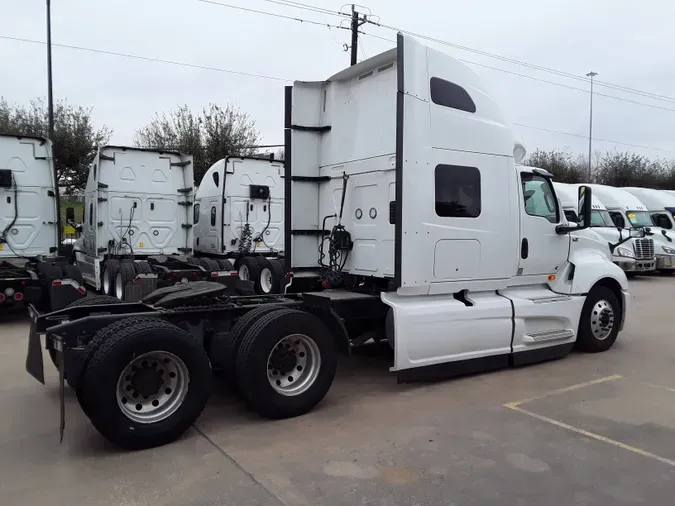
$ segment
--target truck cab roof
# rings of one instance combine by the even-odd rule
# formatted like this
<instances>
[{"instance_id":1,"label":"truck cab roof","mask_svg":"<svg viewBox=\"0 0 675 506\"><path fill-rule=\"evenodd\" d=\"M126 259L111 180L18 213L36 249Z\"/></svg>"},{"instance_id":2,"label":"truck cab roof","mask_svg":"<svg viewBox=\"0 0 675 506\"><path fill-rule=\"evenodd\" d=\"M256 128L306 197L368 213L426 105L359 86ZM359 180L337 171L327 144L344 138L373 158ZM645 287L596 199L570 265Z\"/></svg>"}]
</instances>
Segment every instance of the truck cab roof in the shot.
<instances>
[{"instance_id":1,"label":"truck cab roof","mask_svg":"<svg viewBox=\"0 0 675 506\"><path fill-rule=\"evenodd\" d=\"M651 211L661 211L665 209L675 209L675 195L666 192L661 190L647 188L625 187L624 190L632 194L636 197Z\"/></svg>"}]
</instances>

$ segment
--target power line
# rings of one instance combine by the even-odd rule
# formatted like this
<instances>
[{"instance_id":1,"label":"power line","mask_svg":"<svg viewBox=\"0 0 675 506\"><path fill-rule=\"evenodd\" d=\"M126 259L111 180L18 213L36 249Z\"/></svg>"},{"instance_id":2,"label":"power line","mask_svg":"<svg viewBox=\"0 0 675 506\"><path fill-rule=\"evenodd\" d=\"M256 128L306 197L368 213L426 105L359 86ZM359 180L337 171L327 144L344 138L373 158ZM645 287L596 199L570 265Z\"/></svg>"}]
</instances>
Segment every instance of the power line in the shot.
<instances>
[{"instance_id":1,"label":"power line","mask_svg":"<svg viewBox=\"0 0 675 506\"><path fill-rule=\"evenodd\" d=\"M590 82L587 78L574 74L543 66L499 55L467 46L454 43L434 37L414 32L400 28L394 26L368 20L368 22L376 26L395 31L464 51L470 52L509 63L522 66L536 70L551 73L559 76L584 82ZM640 90L603 81L595 81L595 84L625 92L641 95L652 99L675 103L675 98L668 96ZM612 98L621 98L609 96Z\"/></svg>"},{"instance_id":2,"label":"power line","mask_svg":"<svg viewBox=\"0 0 675 506\"><path fill-rule=\"evenodd\" d=\"M586 93L591 93L588 89L581 88L520 73L461 58L456 58L460 61L470 64L512 75L561 87ZM672 112L675 112L675 109L633 100L626 98L600 93L596 91L593 95L646 107ZM385 37L381 37L370 33L361 32L362 34L395 44L396 42ZM597 80L593 83L598 84ZM581 78L579 79L585 81L585 79ZM412 32L411 35L416 36Z\"/></svg>"},{"instance_id":3,"label":"power line","mask_svg":"<svg viewBox=\"0 0 675 506\"><path fill-rule=\"evenodd\" d=\"M198 69L218 72L277 81L288 82L292 82L292 80L279 77L247 72L208 66L192 63L175 61L157 58L98 49L64 44L52 43L52 47L57 47L81 51L135 59L139 60L173 65ZM0 39L10 40L27 43L46 45L44 41L8 36L4 35L0 35Z\"/></svg>"},{"instance_id":4,"label":"power line","mask_svg":"<svg viewBox=\"0 0 675 506\"><path fill-rule=\"evenodd\" d=\"M349 18L349 14L320 7L293 1L289 0L260 0L268 3L275 4L309 11L323 14L342 17Z\"/></svg>"},{"instance_id":5,"label":"power line","mask_svg":"<svg viewBox=\"0 0 675 506\"><path fill-rule=\"evenodd\" d=\"M327 23L290 16L260 10L218 2L213 0L195 0L202 3L216 5L221 7L244 11L246 12L270 16L283 19L295 21L303 23L321 26L328 26L340 29L349 29L338 25L332 25Z\"/></svg>"},{"instance_id":6,"label":"power line","mask_svg":"<svg viewBox=\"0 0 675 506\"><path fill-rule=\"evenodd\" d=\"M513 123L513 125L525 128L563 135L588 140L588 135L578 134L572 133L525 124ZM631 147L674 153L675 151L668 149L628 143L607 139L593 137L594 141L604 142Z\"/></svg>"}]
</instances>

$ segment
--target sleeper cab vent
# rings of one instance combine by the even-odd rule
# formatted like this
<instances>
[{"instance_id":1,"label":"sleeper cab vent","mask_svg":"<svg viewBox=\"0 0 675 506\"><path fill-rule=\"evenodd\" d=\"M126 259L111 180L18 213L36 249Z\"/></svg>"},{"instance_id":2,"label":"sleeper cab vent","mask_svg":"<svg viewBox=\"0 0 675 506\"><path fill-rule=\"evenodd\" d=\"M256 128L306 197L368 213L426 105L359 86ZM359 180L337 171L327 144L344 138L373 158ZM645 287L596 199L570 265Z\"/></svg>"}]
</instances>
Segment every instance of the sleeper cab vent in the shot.
<instances>
[{"instance_id":1,"label":"sleeper cab vent","mask_svg":"<svg viewBox=\"0 0 675 506\"><path fill-rule=\"evenodd\" d=\"M370 71L360 75L358 79L361 80L365 79L372 76L373 75L377 72L378 73L385 71L392 68L394 64L393 62L388 64L387 64L377 69L377 71Z\"/></svg>"}]
</instances>

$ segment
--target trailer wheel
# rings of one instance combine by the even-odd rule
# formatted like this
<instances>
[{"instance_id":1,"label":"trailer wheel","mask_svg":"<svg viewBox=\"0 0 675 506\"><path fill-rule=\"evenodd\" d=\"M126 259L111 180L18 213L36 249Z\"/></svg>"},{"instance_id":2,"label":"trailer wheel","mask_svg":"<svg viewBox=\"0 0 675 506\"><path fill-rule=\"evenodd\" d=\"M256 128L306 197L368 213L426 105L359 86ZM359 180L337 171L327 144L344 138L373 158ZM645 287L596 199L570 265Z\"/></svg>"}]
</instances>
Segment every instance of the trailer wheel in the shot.
<instances>
[{"instance_id":1,"label":"trailer wheel","mask_svg":"<svg viewBox=\"0 0 675 506\"><path fill-rule=\"evenodd\" d=\"M235 265L239 279L254 282L256 293L259 293L259 286L260 268L256 258L249 256L244 256L239 259Z\"/></svg>"},{"instance_id":2,"label":"trailer wheel","mask_svg":"<svg viewBox=\"0 0 675 506\"><path fill-rule=\"evenodd\" d=\"M133 281L135 277L136 273L134 267L131 262L123 262L119 264L119 270L116 277L115 284L115 294L118 299L124 302L125 296L125 287L127 283Z\"/></svg>"},{"instance_id":3,"label":"trailer wheel","mask_svg":"<svg viewBox=\"0 0 675 506\"><path fill-rule=\"evenodd\" d=\"M79 268L73 265L67 264L62 264L62 274L64 278L68 278L73 280L80 284L84 284L83 276Z\"/></svg>"},{"instance_id":4,"label":"trailer wheel","mask_svg":"<svg viewBox=\"0 0 675 506\"><path fill-rule=\"evenodd\" d=\"M337 352L334 338L321 320L315 316L305 312L289 309L280 309L260 318L246 333L237 354L237 373L238 385L250 405L262 416L274 419L288 418L301 415L313 409L324 397L332 384L337 369Z\"/></svg>"},{"instance_id":5,"label":"trailer wheel","mask_svg":"<svg viewBox=\"0 0 675 506\"><path fill-rule=\"evenodd\" d=\"M234 268L232 264L229 260L225 259L217 259L216 261L218 264L221 271L230 271L234 270Z\"/></svg>"},{"instance_id":6,"label":"trailer wheel","mask_svg":"<svg viewBox=\"0 0 675 506\"><path fill-rule=\"evenodd\" d=\"M621 318L621 307L617 297L612 290L604 286L597 286L590 291L585 302L580 319L576 347L584 352L602 352L611 348L618 335Z\"/></svg>"},{"instance_id":7,"label":"trailer wheel","mask_svg":"<svg viewBox=\"0 0 675 506\"><path fill-rule=\"evenodd\" d=\"M208 258L207 258L201 257L203 258L199 258L199 265L200 265L210 272L214 271L218 271L220 268L218 264L215 260Z\"/></svg>"},{"instance_id":8,"label":"trailer wheel","mask_svg":"<svg viewBox=\"0 0 675 506\"><path fill-rule=\"evenodd\" d=\"M108 259L103 262L102 277L102 290L105 295L115 296L115 284L120 264L118 260L112 259Z\"/></svg>"},{"instance_id":9,"label":"trailer wheel","mask_svg":"<svg viewBox=\"0 0 675 506\"><path fill-rule=\"evenodd\" d=\"M212 375L209 359L203 347L187 332L166 321L147 317L133 317L120 320L98 331L92 343L95 349L84 369L78 398L96 429L112 443L127 449L142 449L160 446L175 441L195 422L205 407L211 391Z\"/></svg>"},{"instance_id":10,"label":"trailer wheel","mask_svg":"<svg viewBox=\"0 0 675 506\"><path fill-rule=\"evenodd\" d=\"M274 259L268 259L264 257L258 257L257 260L260 267L260 274L259 278L260 294L276 294L280 293L281 280L284 274L281 263Z\"/></svg>"},{"instance_id":11,"label":"trailer wheel","mask_svg":"<svg viewBox=\"0 0 675 506\"><path fill-rule=\"evenodd\" d=\"M225 340L223 344L224 348L223 356L226 357L226 367L224 373L230 384L237 393L241 393L237 383L237 375L236 371L237 361L237 356L242 340L251 327L263 316L280 309L280 306L268 305L263 305L252 310L246 313L237 320L229 335L229 339Z\"/></svg>"},{"instance_id":12,"label":"trailer wheel","mask_svg":"<svg viewBox=\"0 0 675 506\"><path fill-rule=\"evenodd\" d=\"M153 273L152 269L150 265L147 261L134 261L133 264L135 274L151 274Z\"/></svg>"}]
</instances>

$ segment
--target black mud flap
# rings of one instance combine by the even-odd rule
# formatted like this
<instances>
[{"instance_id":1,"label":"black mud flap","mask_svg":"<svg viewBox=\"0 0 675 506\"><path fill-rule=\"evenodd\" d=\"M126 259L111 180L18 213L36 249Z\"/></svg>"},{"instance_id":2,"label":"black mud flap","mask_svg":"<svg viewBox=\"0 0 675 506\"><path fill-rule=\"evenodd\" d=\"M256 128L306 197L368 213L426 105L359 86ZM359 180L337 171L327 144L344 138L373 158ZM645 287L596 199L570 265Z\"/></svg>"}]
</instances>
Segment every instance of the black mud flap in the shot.
<instances>
[{"instance_id":1,"label":"black mud flap","mask_svg":"<svg viewBox=\"0 0 675 506\"><path fill-rule=\"evenodd\" d=\"M62 444L65 427L65 353L62 352L58 354L59 368L59 389L60 411L60 425L59 429L60 435L60 442ZM62 344L58 342L56 347L62 349Z\"/></svg>"},{"instance_id":2,"label":"black mud flap","mask_svg":"<svg viewBox=\"0 0 675 506\"><path fill-rule=\"evenodd\" d=\"M31 314L31 324L29 334L27 355L26 362L26 369L28 373L44 385L45 384L43 359L41 341L40 336L37 331L37 315Z\"/></svg>"}]
</instances>

